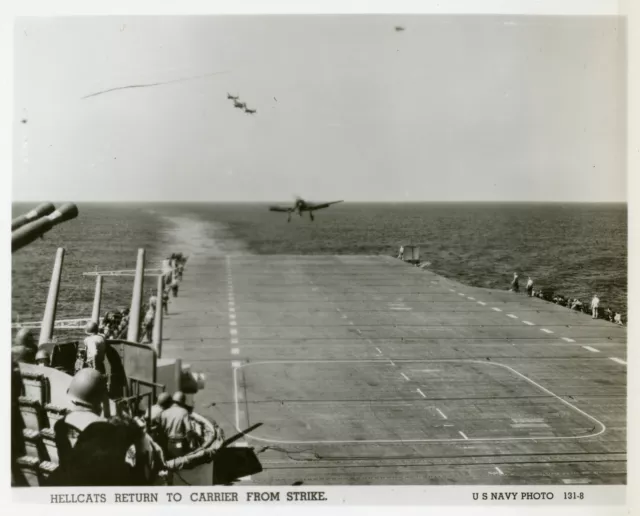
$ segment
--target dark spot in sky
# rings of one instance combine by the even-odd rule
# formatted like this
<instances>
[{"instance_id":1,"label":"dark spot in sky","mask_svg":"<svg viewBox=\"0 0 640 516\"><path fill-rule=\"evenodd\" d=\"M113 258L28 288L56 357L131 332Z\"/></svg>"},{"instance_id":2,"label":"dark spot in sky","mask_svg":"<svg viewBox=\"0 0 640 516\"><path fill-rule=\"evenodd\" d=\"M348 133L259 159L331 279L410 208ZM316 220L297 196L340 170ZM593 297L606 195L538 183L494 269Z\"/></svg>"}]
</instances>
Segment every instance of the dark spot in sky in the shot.
<instances>
[{"instance_id":1,"label":"dark spot in sky","mask_svg":"<svg viewBox=\"0 0 640 516\"><path fill-rule=\"evenodd\" d=\"M22 118L21 123L25 124L27 123L27 119L23 119Z\"/></svg>"}]
</instances>

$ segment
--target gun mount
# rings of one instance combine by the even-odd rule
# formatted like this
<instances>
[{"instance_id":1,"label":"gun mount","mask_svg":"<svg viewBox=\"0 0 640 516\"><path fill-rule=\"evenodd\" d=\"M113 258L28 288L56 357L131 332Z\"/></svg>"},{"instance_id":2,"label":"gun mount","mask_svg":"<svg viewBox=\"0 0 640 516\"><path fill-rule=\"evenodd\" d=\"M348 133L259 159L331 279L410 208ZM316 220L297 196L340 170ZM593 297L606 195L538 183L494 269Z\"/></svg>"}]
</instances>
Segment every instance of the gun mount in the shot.
<instances>
[{"instance_id":1,"label":"gun mount","mask_svg":"<svg viewBox=\"0 0 640 516\"><path fill-rule=\"evenodd\" d=\"M26 246L49 231L55 226L77 217L79 212L77 206L72 203L66 203L56 210L51 203L46 203L25 215L18 217L12 221L12 253ZM54 208L54 210L43 216L50 208Z\"/></svg>"}]
</instances>

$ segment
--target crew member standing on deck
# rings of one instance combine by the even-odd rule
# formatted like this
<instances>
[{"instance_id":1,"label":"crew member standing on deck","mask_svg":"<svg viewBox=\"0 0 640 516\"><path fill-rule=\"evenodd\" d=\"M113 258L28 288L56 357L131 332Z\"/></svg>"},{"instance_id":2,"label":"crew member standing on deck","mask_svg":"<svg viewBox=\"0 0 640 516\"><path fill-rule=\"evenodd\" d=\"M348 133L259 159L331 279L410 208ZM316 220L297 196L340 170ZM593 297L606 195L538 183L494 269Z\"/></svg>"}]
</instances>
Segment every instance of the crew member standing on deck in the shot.
<instances>
[{"instance_id":1,"label":"crew member standing on deck","mask_svg":"<svg viewBox=\"0 0 640 516\"><path fill-rule=\"evenodd\" d=\"M518 274L514 272L514 277L511 284L511 288L510 290L514 292L519 292L519 279Z\"/></svg>"},{"instance_id":2,"label":"crew member standing on deck","mask_svg":"<svg viewBox=\"0 0 640 516\"><path fill-rule=\"evenodd\" d=\"M186 398L183 392L179 391L173 395L173 405L160 413L159 417L159 421L163 436L166 440L167 452L166 457L170 459L182 456L186 454L190 451L190 440L193 434L193 430L189 412L184 406Z\"/></svg>"},{"instance_id":3,"label":"crew member standing on deck","mask_svg":"<svg viewBox=\"0 0 640 516\"><path fill-rule=\"evenodd\" d=\"M84 340L84 344L86 351L86 362L87 366L95 369L102 374L106 373L104 363L107 343L104 337L98 333L98 324L92 320L86 327L85 332L88 336Z\"/></svg>"},{"instance_id":4,"label":"crew member standing on deck","mask_svg":"<svg viewBox=\"0 0 640 516\"><path fill-rule=\"evenodd\" d=\"M179 296L178 295L179 281L176 274L174 272L172 275L170 286L172 293L174 298Z\"/></svg>"},{"instance_id":5,"label":"crew member standing on deck","mask_svg":"<svg viewBox=\"0 0 640 516\"><path fill-rule=\"evenodd\" d=\"M398 259L403 260L404 258L404 247L402 244L399 249Z\"/></svg>"},{"instance_id":6,"label":"crew member standing on deck","mask_svg":"<svg viewBox=\"0 0 640 516\"><path fill-rule=\"evenodd\" d=\"M593 319L597 319L599 314L599 301L600 301L596 293L594 296L591 301L592 317Z\"/></svg>"},{"instance_id":7,"label":"crew member standing on deck","mask_svg":"<svg viewBox=\"0 0 640 516\"><path fill-rule=\"evenodd\" d=\"M529 276L526 287L527 295L530 297L532 297L533 285L533 280Z\"/></svg>"}]
</instances>

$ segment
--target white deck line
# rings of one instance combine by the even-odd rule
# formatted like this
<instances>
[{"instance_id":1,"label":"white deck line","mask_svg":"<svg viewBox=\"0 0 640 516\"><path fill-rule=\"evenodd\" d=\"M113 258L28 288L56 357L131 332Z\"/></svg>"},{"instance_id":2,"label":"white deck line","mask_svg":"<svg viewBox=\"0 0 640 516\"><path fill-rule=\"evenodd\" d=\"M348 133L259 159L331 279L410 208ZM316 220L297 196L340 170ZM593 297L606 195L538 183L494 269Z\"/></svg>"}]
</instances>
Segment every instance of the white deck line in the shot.
<instances>
[{"instance_id":1,"label":"white deck line","mask_svg":"<svg viewBox=\"0 0 640 516\"><path fill-rule=\"evenodd\" d=\"M565 400L536 382L509 366L498 362L489 362L471 359L436 359L434 360L407 360L403 362L435 362L439 363L448 362L462 362L475 363L500 367L507 369L513 373L556 399L576 412L596 423L600 428L597 432L578 436L541 436L519 437L485 437L467 439L473 442L504 442L511 441L578 440L595 437L606 432L607 427L599 420ZM451 438L437 439L382 439L360 440L310 440L306 441L298 440L287 441L261 437L256 436L252 434L249 438L260 442L284 444L334 444L338 445L349 444L376 443L380 444L389 443L402 443L413 442L417 443L434 442L459 442L460 439ZM239 421L241 412L237 396L238 382L237 372L242 368L264 364L272 365L276 363L332 363L379 363L381 360L368 360L284 360L277 362L255 362L242 364L240 368L233 368L236 415L236 430L241 432ZM426 397L419 388L419 393Z\"/></svg>"},{"instance_id":2,"label":"white deck line","mask_svg":"<svg viewBox=\"0 0 640 516\"><path fill-rule=\"evenodd\" d=\"M492 307L492 311L493 310L497 312L502 312L502 310L501 309L496 307Z\"/></svg>"},{"instance_id":3,"label":"white deck line","mask_svg":"<svg viewBox=\"0 0 640 516\"><path fill-rule=\"evenodd\" d=\"M475 298L473 297L468 296L467 299L474 301L475 301Z\"/></svg>"},{"instance_id":4,"label":"white deck line","mask_svg":"<svg viewBox=\"0 0 640 516\"><path fill-rule=\"evenodd\" d=\"M541 331L546 333L549 334L553 334L554 332L545 328L541 328Z\"/></svg>"},{"instance_id":5,"label":"white deck line","mask_svg":"<svg viewBox=\"0 0 640 516\"><path fill-rule=\"evenodd\" d=\"M616 357L610 357L611 360L618 363L623 365L627 365L627 362L623 360Z\"/></svg>"},{"instance_id":6,"label":"white deck line","mask_svg":"<svg viewBox=\"0 0 640 516\"><path fill-rule=\"evenodd\" d=\"M231 354L234 355L238 355L239 353L239 348L235 348L235 347L231 349Z\"/></svg>"},{"instance_id":7,"label":"white deck line","mask_svg":"<svg viewBox=\"0 0 640 516\"><path fill-rule=\"evenodd\" d=\"M524 320L522 321L525 325L526 324L530 326L534 326L535 324L529 321Z\"/></svg>"},{"instance_id":8,"label":"white deck line","mask_svg":"<svg viewBox=\"0 0 640 516\"><path fill-rule=\"evenodd\" d=\"M501 475L504 475L503 471L498 467L496 466L495 468L497 472Z\"/></svg>"},{"instance_id":9,"label":"white deck line","mask_svg":"<svg viewBox=\"0 0 640 516\"><path fill-rule=\"evenodd\" d=\"M596 353L600 352L599 350L590 346L581 346L585 349L592 352L596 352Z\"/></svg>"},{"instance_id":10,"label":"white deck line","mask_svg":"<svg viewBox=\"0 0 640 516\"><path fill-rule=\"evenodd\" d=\"M468 440L468 437L461 431L459 431L459 434L466 440Z\"/></svg>"},{"instance_id":11,"label":"white deck line","mask_svg":"<svg viewBox=\"0 0 640 516\"><path fill-rule=\"evenodd\" d=\"M571 342L570 343L576 342L575 340L567 337L562 337L562 341L563 340L567 342Z\"/></svg>"},{"instance_id":12,"label":"white deck line","mask_svg":"<svg viewBox=\"0 0 640 516\"><path fill-rule=\"evenodd\" d=\"M400 373L406 381L410 381L409 377L407 377L404 373Z\"/></svg>"},{"instance_id":13,"label":"white deck line","mask_svg":"<svg viewBox=\"0 0 640 516\"><path fill-rule=\"evenodd\" d=\"M477 301L477 303L483 306L486 306L486 303L482 301Z\"/></svg>"},{"instance_id":14,"label":"white deck line","mask_svg":"<svg viewBox=\"0 0 640 516\"><path fill-rule=\"evenodd\" d=\"M421 391L422 390L418 388L417 391L420 394L425 398L426 398L426 395Z\"/></svg>"},{"instance_id":15,"label":"white deck line","mask_svg":"<svg viewBox=\"0 0 640 516\"><path fill-rule=\"evenodd\" d=\"M518 319L518 317L516 315L512 314L505 314L509 317L514 319Z\"/></svg>"},{"instance_id":16,"label":"white deck line","mask_svg":"<svg viewBox=\"0 0 640 516\"><path fill-rule=\"evenodd\" d=\"M445 420L448 419L446 415L438 408L436 408L436 410Z\"/></svg>"}]
</instances>

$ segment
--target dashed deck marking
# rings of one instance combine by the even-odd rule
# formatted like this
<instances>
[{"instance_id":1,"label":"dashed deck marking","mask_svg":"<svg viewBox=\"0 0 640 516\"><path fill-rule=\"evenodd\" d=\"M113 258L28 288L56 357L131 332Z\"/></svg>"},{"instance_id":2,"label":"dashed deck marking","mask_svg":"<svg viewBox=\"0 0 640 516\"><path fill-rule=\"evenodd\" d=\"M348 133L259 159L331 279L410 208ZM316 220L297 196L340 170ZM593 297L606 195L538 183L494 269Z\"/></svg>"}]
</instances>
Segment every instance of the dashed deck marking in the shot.
<instances>
[{"instance_id":1,"label":"dashed deck marking","mask_svg":"<svg viewBox=\"0 0 640 516\"><path fill-rule=\"evenodd\" d=\"M438 408L436 408L436 411L441 415L444 420L448 419L446 415Z\"/></svg>"},{"instance_id":2,"label":"dashed deck marking","mask_svg":"<svg viewBox=\"0 0 640 516\"><path fill-rule=\"evenodd\" d=\"M379 354L382 354L382 352L378 347L374 348L377 350Z\"/></svg>"},{"instance_id":3,"label":"dashed deck marking","mask_svg":"<svg viewBox=\"0 0 640 516\"><path fill-rule=\"evenodd\" d=\"M475 298L469 296L469 297L466 298L473 301L475 301Z\"/></svg>"},{"instance_id":4,"label":"dashed deck marking","mask_svg":"<svg viewBox=\"0 0 640 516\"><path fill-rule=\"evenodd\" d=\"M623 360L616 357L610 357L611 360L618 363L623 365L627 365L627 362Z\"/></svg>"},{"instance_id":5,"label":"dashed deck marking","mask_svg":"<svg viewBox=\"0 0 640 516\"><path fill-rule=\"evenodd\" d=\"M239 342L240 341L236 338L232 338L231 340L231 344L238 344Z\"/></svg>"},{"instance_id":6,"label":"dashed deck marking","mask_svg":"<svg viewBox=\"0 0 640 516\"><path fill-rule=\"evenodd\" d=\"M518 317L516 315L512 314L505 314L509 317L513 319L518 319Z\"/></svg>"},{"instance_id":7,"label":"dashed deck marking","mask_svg":"<svg viewBox=\"0 0 640 516\"><path fill-rule=\"evenodd\" d=\"M230 320L229 324L232 326L236 326L237 324L238 323L234 320Z\"/></svg>"},{"instance_id":8,"label":"dashed deck marking","mask_svg":"<svg viewBox=\"0 0 640 516\"><path fill-rule=\"evenodd\" d=\"M453 289L449 289L450 292L455 292L455 290Z\"/></svg>"},{"instance_id":9,"label":"dashed deck marking","mask_svg":"<svg viewBox=\"0 0 640 516\"><path fill-rule=\"evenodd\" d=\"M357 328L356 331L357 333L361 335L362 334L361 330Z\"/></svg>"},{"instance_id":10,"label":"dashed deck marking","mask_svg":"<svg viewBox=\"0 0 640 516\"><path fill-rule=\"evenodd\" d=\"M350 326L351 325L353 325L355 324L351 321L349 321Z\"/></svg>"},{"instance_id":11,"label":"dashed deck marking","mask_svg":"<svg viewBox=\"0 0 640 516\"><path fill-rule=\"evenodd\" d=\"M230 329L230 334L233 335L237 335L237 329L233 328Z\"/></svg>"},{"instance_id":12,"label":"dashed deck marking","mask_svg":"<svg viewBox=\"0 0 640 516\"><path fill-rule=\"evenodd\" d=\"M241 366L241 362L239 361L232 361L232 367L236 368Z\"/></svg>"},{"instance_id":13,"label":"dashed deck marking","mask_svg":"<svg viewBox=\"0 0 640 516\"><path fill-rule=\"evenodd\" d=\"M347 319L347 316L343 314L342 313L341 318L346 319Z\"/></svg>"},{"instance_id":14,"label":"dashed deck marking","mask_svg":"<svg viewBox=\"0 0 640 516\"><path fill-rule=\"evenodd\" d=\"M561 403L595 423L599 429L589 434L568 436L538 435L531 434L525 437L483 437L465 438L473 442L492 442L541 441L545 440L564 441L578 441L584 439L590 439L606 432L607 427L599 420L510 366L497 362L489 362L493 366L504 368L541 390ZM252 439L263 442L283 444L340 444L385 443L414 442L418 443L435 442L458 442L462 439L449 438L433 439L379 439L357 440L280 440L252 435ZM313 364L322 363L379 363L380 359L364 359L352 360L282 360L278 362L283 364L296 363ZM466 359L437 359L433 360L421 360L409 362L452 363L469 363L488 364L484 360ZM239 382L237 372L242 368L264 364L273 364L274 362L263 362L244 363L238 368L233 369L234 392L237 392ZM238 402L236 393L235 401L236 415L236 430L241 431L240 420L245 415ZM421 390L417 388L417 392L426 398ZM443 424L443 426L455 426L451 425Z\"/></svg>"},{"instance_id":15,"label":"dashed deck marking","mask_svg":"<svg viewBox=\"0 0 640 516\"><path fill-rule=\"evenodd\" d=\"M496 466L495 469L500 475L504 475L504 474L500 468Z\"/></svg>"},{"instance_id":16,"label":"dashed deck marking","mask_svg":"<svg viewBox=\"0 0 640 516\"><path fill-rule=\"evenodd\" d=\"M407 377L404 373L400 373L406 381L410 381L409 377Z\"/></svg>"},{"instance_id":17,"label":"dashed deck marking","mask_svg":"<svg viewBox=\"0 0 640 516\"><path fill-rule=\"evenodd\" d=\"M392 366L395 366L395 362L394 364L393 360L389 359L390 362Z\"/></svg>"},{"instance_id":18,"label":"dashed deck marking","mask_svg":"<svg viewBox=\"0 0 640 516\"><path fill-rule=\"evenodd\" d=\"M541 328L541 331L546 333L549 334L553 334L554 332L545 328Z\"/></svg>"},{"instance_id":19,"label":"dashed deck marking","mask_svg":"<svg viewBox=\"0 0 640 516\"><path fill-rule=\"evenodd\" d=\"M599 350L590 346L581 346L585 349L592 352L600 352Z\"/></svg>"},{"instance_id":20,"label":"dashed deck marking","mask_svg":"<svg viewBox=\"0 0 640 516\"><path fill-rule=\"evenodd\" d=\"M402 311L410 311L413 309L409 307L390 307L391 310Z\"/></svg>"},{"instance_id":21,"label":"dashed deck marking","mask_svg":"<svg viewBox=\"0 0 640 516\"><path fill-rule=\"evenodd\" d=\"M492 307L492 311L493 310L497 312L502 312L502 310L501 309L496 307Z\"/></svg>"},{"instance_id":22,"label":"dashed deck marking","mask_svg":"<svg viewBox=\"0 0 640 516\"><path fill-rule=\"evenodd\" d=\"M458 294L458 295L464 297L465 295L465 294L461 292L459 293Z\"/></svg>"},{"instance_id":23,"label":"dashed deck marking","mask_svg":"<svg viewBox=\"0 0 640 516\"><path fill-rule=\"evenodd\" d=\"M477 301L477 303L483 306L486 306L486 303L482 301Z\"/></svg>"},{"instance_id":24,"label":"dashed deck marking","mask_svg":"<svg viewBox=\"0 0 640 516\"><path fill-rule=\"evenodd\" d=\"M468 437L461 431L459 431L459 434L466 440L468 440Z\"/></svg>"},{"instance_id":25,"label":"dashed deck marking","mask_svg":"<svg viewBox=\"0 0 640 516\"><path fill-rule=\"evenodd\" d=\"M562 337L562 341L563 340L567 342L576 342L575 340L570 338L564 337Z\"/></svg>"},{"instance_id":26,"label":"dashed deck marking","mask_svg":"<svg viewBox=\"0 0 640 516\"><path fill-rule=\"evenodd\" d=\"M522 321L525 325L526 324L530 326L534 326L535 324L529 321L524 320Z\"/></svg>"},{"instance_id":27,"label":"dashed deck marking","mask_svg":"<svg viewBox=\"0 0 640 516\"><path fill-rule=\"evenodd\" d=\"M234 355L238 355L239 353L239 348L234 348L236 347L232 348L231 349L231 354Z\"/></svg>"}]
</instances>

